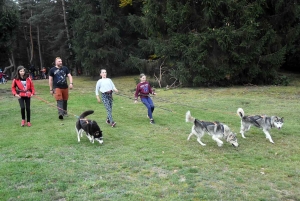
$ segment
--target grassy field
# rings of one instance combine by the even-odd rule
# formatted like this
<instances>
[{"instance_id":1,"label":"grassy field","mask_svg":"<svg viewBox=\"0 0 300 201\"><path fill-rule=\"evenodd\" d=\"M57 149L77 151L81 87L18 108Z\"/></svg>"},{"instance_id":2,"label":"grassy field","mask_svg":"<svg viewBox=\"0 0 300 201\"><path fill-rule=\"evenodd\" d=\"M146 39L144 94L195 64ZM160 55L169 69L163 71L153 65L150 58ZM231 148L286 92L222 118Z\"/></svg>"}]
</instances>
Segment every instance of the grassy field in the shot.
<instances>
[{"instance_id":1,"label":"grassy field","mask_svg":"<svg viewBox=\"0 0 300 201\"><path fill-rule=\"evenodd\" d=\"M58 119L57 111L53 106L55 102L49 91L47 80L34 81L38 95L32 99L32 127L20 127L20 109L17 101L10 93L10 82L6 85L0 85L0 200L68 200L175 200L286 200L293 201L300 200L300 162L299 158L300 126L299 88L300 84L300 76L290 75L292 81L290 86L247 86L224 88L181 88L170 90L156 89L157 95L153 100L156 106L154 113L155 125L149 123L145 107L140 103L134 104L132 99L135 86L134 76L112 78L120 93L114 95L113 115L118 127L112 128L105 123L106 113L103 104L97 103L94 91L96 82L84 77L74 77L74 89L70 91L69 108L69 116L62 121ZM203 147L196 140L194 135L189 142L186 140L193 124L185 122L185 114L188 110L198 119L211 121L218 120L228 125L238 136L239 147L235 148L226 142L221 148L207 135L201 140L208 145ZM244 140L239 133L240 119L236 114L237 107L242 107L246 114L263 114L284 116L285 122L282 130L272 129L270 133L275 143L271 144L260 129L252 128L247 134ZM103 131L105 144L91 144L85 136L78 144L75 129L76 116L90 109L96 112L88 117L97 121Z\"/></svg>"}]
</instances>

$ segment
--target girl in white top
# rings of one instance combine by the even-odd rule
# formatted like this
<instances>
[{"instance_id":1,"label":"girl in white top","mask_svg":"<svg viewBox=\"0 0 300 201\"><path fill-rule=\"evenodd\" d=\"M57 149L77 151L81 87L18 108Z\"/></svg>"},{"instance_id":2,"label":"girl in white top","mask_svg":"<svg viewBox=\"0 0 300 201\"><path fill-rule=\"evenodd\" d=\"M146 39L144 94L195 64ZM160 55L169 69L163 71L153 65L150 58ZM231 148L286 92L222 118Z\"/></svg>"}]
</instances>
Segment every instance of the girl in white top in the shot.
<instances>
[{"instance_id":1,"label":"girl in white top","mask_svg":"<svg viewBox=\"0 0 300 201\"><path fill-rule=\"evenodd\" d=\"M99 91L101 94L102 102L103 102L107 111L107 118L106 123L112 125L110 126L115 127L116 123L116 122L113 121L112 114L112 108L113 102L112 93L113 91L118 92L118 91L115 86L111 79L106 77L107 75L107 73L105 69L101 69L100 73L101 79L98 80L96 86L95 94L98 102L101 103L101 100L99 96Z\"/></svg>"}]
</instances>

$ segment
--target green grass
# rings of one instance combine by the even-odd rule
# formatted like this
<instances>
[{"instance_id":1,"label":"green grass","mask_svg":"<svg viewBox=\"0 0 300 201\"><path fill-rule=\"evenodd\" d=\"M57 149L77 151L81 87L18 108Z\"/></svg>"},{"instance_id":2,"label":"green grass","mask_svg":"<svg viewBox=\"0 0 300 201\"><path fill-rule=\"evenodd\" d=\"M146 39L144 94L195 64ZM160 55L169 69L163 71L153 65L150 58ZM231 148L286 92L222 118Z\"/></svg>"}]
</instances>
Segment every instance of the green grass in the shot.
<instances>
[{"instance_id":1,"label":"green grass","mask_svg":"<svg viewBox=\"0 0 300 201\"><path fill-rule=\"evenodd\" d=\"M135 87L134 76L112 78L120 93L114 95L113 115L118 127L112 128L105 124L106 112L103 104L97 103L94 91L96 82L84 77L74 77L74 89L70 91L69 108L69 116L60 122L55 108L51 105L56 103L50 94L46 80L35 81L37 96L32 99L32 127L20 127L20 109L17 101L10 93L10 84L0 86L0 200L118 200L291 200L300 200L300 173L299 150L300 134L299 113L300 81L299 76L289 75L292 80L291 86L245 86L225 88L181 88L170 90L156 89L157 96L153 98L156 108L154 114L156 125L150 125L145 108L141 103L134 104L132 99ZM246 114L263 114L283 116L286 121L281 131L274 129L270 132L275 144L271 144L260 129L252 128L247 134L245 140L238 134L239 148L234 148L226 142L221 148L207 135L201 140L208 145L204 147L199 144L194 135L190 141L186 140L193 124L185 122L185 112L190 109L192 116L202 120L218 120L226 124L235 132L239 133L240 119L236 114L237 107L242 107ZM91 144L85 136L78 144L75 129L75 116L89 109L96 111L89 118L97 121L103 131L105 144Z\"/></svg>"}]
</instances>

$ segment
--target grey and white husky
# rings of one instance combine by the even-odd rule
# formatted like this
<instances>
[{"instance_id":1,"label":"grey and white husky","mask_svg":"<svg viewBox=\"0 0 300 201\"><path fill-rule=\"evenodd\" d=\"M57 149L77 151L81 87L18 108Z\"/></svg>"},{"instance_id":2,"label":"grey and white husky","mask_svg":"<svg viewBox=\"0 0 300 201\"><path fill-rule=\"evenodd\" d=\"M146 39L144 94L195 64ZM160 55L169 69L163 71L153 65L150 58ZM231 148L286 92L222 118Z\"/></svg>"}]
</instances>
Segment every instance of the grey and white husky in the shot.
<instances>
[{"instance_id":1,"label":"grey and white husky","mask_svg":"<svg viewBox=\"0 0 300 201\"><path fill-rule=\"evenodd\" d=\"M234 147L238 147L238 144L236 136L233 132L231 132L228 126L224 124L217 122L213 122L201 121L192 117L190 111L187 111L186 116L186 122L190 122L195 123L193 124L191 133L189 135L187 140L189 140L192 135L196 135L197 137L197 141L203 146L207 145L205 144L201 141L201 139L205 133L209 134L211 136L213 140L217 142L218 146L222 146L224 141L220 140L221 138L225 139L228 143L232 144Z\"/></svg>"},{"instance_id":2,"label":"grey and white husky","mask_svg":"<svg viewBox=\"0 0 300 201\"><path fill-rule=\"evenodd\" d=\"M271 130L273 128L281 129L283 125L283 117L281 118L277 116L256 115L250 116L245 116L244 110L242 108L238 108L237 113L241 118L241 127L240 132L243 138L245 138L244 133L249 130L252 125L262 129L265 134L267 139L272 143L274 143L269 132L269 130Z\"/></svg>"}]
</instances>

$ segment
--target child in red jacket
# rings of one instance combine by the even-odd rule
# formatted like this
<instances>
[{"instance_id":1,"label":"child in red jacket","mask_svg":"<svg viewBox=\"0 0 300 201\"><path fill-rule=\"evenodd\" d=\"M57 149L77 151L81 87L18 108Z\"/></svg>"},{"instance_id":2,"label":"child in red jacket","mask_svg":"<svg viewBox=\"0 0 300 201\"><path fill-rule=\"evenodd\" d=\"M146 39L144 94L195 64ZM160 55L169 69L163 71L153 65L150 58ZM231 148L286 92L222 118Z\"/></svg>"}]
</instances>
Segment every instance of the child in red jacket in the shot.
<instances>
[{"instance_id":1,"label":"child in red jacket","mask_svg":"<svg viewBox=\"0 0 300 201\"><path fill-rule=\"evenodd\" d=\"M152 114L154 110L154 105L152 100L149 95L149 94L156 95L156 94L152 89L150 85L146 80L146 75L144 74L140 74L140 83L137 85L135 95L135 103L137 103L138 97L139 95L142 102L147 108L148 113L147 117L150 119L150 123L153 124L155 123L153 118Z\"/></svg>"},{"instance_id":2,"label":"child in red jacket","mask_svg":"<svg viewBox=\"0 0 300 201\"><path fill-rule=\"evenodd\" d=\"M21 122L21 126L25 126L25 108L26 110L27 122L27 126L30 127L31 126L30 119L30 102L31 98L35 93L35 91L34 86L32 81L28 76L28 74L25 74L25 70L26 70L23 66L19 66L17 69L17 74L15 78L12 82L12 93L16 98L17 96L20 105L21 111L22 120Z\"/></svg>"}]
</instances>

